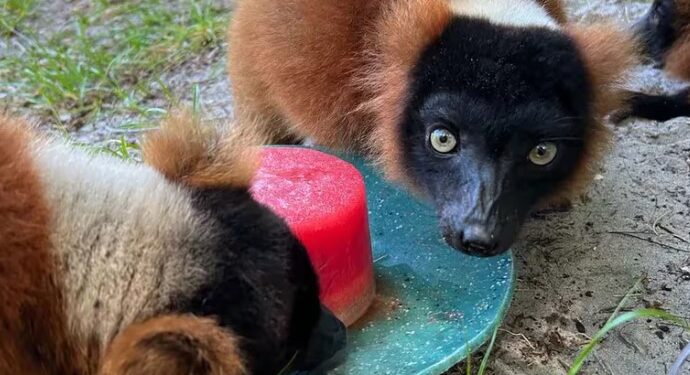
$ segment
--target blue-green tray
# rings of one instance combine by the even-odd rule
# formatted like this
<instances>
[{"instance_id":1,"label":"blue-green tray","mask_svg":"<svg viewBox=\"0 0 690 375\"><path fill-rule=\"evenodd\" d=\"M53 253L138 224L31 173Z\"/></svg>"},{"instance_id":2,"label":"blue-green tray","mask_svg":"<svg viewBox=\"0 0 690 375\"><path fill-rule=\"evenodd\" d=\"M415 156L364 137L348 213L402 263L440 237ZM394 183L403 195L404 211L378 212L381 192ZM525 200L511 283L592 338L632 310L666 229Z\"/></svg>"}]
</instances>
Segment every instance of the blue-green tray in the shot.
<instances>
[{"instance_id":1,"label":"blue-green tray","mask_svg":"<svg viewBox=\"0 0 690 375\"><path fill-rule=\"evenodd\" d=\"M511 252L492 258L477 258L465 255L447 246L441 238L434 210L402 190L386 182L361 159L338 155L354 164L364 176L367 188L369 213L377 287L376 301L365 317L349 329L347 359L329 374L344 375L405 375L409 374L430 375L442 374L488 340L508 309L514 285L514 266Z\"/></svg>"}]
</instances>

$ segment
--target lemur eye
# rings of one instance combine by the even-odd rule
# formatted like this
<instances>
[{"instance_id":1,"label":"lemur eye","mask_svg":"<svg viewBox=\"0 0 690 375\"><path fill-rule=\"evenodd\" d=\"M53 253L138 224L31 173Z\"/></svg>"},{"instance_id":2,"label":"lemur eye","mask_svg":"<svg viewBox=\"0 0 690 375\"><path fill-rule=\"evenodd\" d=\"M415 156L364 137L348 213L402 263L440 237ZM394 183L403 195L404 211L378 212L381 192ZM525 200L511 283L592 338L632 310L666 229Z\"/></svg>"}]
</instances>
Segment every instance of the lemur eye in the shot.
<instances>
[{"instance_id":1,"label":"lemur eye","mask_svg":"<svg viewBox=\"0 0 690 375\"><path fill-rule=\"evenodd\" d=\"M528 157L530 161L534 164L538 166L543 166L547 165L552 162L555 158L558 152L558 148L555 143L549 142L543 142L534 147L530 152Z\"/></svg>"},{"instance_id":2,"label":"lemur eye","mask_svg":"<svg viewBox=\"0 0 690 375\"><path fill-rule=\"evenodd\" d=\"M445 128L436 128L430 133L429 137L429 141L431 146L435 151L443 154L447 154L452 152L456 150L457 146L457 140L455 136L452 132Z\"/></svg>"}]
</instances>

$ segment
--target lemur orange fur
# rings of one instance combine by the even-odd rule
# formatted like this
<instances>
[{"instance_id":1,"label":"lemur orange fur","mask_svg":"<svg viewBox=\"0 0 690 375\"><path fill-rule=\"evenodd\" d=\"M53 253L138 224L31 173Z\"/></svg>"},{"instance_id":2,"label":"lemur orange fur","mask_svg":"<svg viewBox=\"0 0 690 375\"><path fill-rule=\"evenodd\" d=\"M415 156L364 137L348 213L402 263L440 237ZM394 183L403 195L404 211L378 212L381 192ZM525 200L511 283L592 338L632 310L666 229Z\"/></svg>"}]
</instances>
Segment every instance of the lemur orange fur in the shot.
<instances>
[{"instance_id":1,"label":"lemur orange fur","mask_svg":"<svg viewBox=\"0 0 690 375\"><path fill-rule=\"evenodd\" d=\"M275 3L275 7L267 14L261 9L255 9L253 0L240 2L234 15L235 19L260 17L270 21L245 25L252 30L240 30L243 34L256 36L251 42L257 46L246 52L243 45L231 47L233 55L244 56L271 48L280 58L240 59L237 65L229 64L235 92L242 91L245 95L238 97L235 107L238 117L243 121L257 119L256 131L264 134L272 141L291 136L282 129L289 126L274 107L289 103L291 107L301 108L300 125L310 130L324 145L336 145L352 138L364 138L367 131L365 124L371 121L371 114L356 110L359 103L366 99L365 94L350 79L350 74L363 68L363 57L358 55L364 42L360 37L368 31L362 29L369 19L379 13L384 1L356 0L351 1L327 2L289 0ZM309 30L284 34L285 41L275 45L269 37L275 33L276 25L290 25L290 13L282 12L282 7L295 7L308 10L301 12L316 17L304 20L310 24ZM251 75L254 70L282 75L277 80L281 86L269 88L258 81L243 79L245 75ZM303 79L310 71L321 71L319 79L306 84ZM266 90L275 91L279 103L269 103ZM325 23L317 14L334 15ZM318 59L294 58L298 55L319 56ZM429 12L434 12L436 3L429 1ZM290 129L300 135L300 131L297 127ZM342 112L349 112L350 116L341 116ZM284 66L280 70L275 66Z\"/></svg>"},{"instance_id":2,"label":"lemur orange fur","mask_svg":"<svg viewBox=\"0 0 690 375\"><path fill-rule=\"evenodd\" d=\"M375 46L370 47L372 52L365 63L368 67L358 79L358 86L368 92L371 98L359 109L373 114L378 126L370 125L373 136L368 138L366 148L377 157L376 162L386 173L390 179L404 183L412 187L406 176L402 162L402 149L397 127L402 115L410 82L408 77L424 47L439 35L446 26L452 16L450 8L443 2L438 1L426 3L422 0L397 2L379 21L374 27L376 37Z\"/></svg>"},{"instance_id":3,"label":"lemur orange fur","mask_svg":"<svg viewBox=\"0 0 690 375\"><path fill-rule=\"evenodd\" d=\"M241 353L237 351L237 339L229 332L218 326L214 320L189 316L161 316L145 322L129 326L113 341L104 360L100 375L165 375L174 374L197 375L246 375Z\"/></svg>"},{"instance_id":4,"label":"lemur orange fur","mask_svg":"<svg viewBox=\"0 0 690 375\"><path fill-rule=\"evenodd\" d=\"M229 70L235 94L237 116L244 121L256 118L254 130L274 142L293 136L314 138L321 145L351 148L369 153L382 168L389 179L409 184L401 159L400 136L396 128L402 112L409 86L409 75L423 48L438 36L454 15L447 0L370 1L324 2L297 0L276 2L270 14L262 14L260 18L268 22L233 22L229 31L230 41L241 35L253 37L231 47ZM566 25L567 29L580 45L582 56L590 69L592 81L601 92L594 92L598 116L622 101L622 93L617 87L624 73L632 64L636 48L627 33L612 26L584 26ZM597 116L597 127L589 133L588 148L577 172L551 201L559 201L580 191L587 185L593 168L608 141L608 134ZM309 26L292 30L291 12L282 12L283 8L311 9L293 14L336 14L342 15L326 22L317 16L306 20ZM562 0L540 0L539 2L557 22L567 23ZM235 19L255 19L259 1L241 1L235 13ZM272 78L270 83L257 81L255 71ZM282 108L293 124L279 114L278 108ZM264 58L261 51L271 50L271 59ZM318 78L313 78L315 70L320 73Z\"/></svg>"},{"instance_id":5,"label":"lemur orange fur","mask_svg":"<svg viewBox=\"0 0 690 375\"><path fill-rule=\"evenodd\" d=\"M665 69L670 75L683 80L690 80L690 33L686 32L681 38L681 39L675 42L668 52L668 54L665 59Z\"/></svg>"},{"instance_id":6,"label":"lemur orange fur","mask_svg":"<svg viewBox=\"0 0 690 375\"><path fill-rule=\"evenodd\" d=\"M573 176L564 182L558 194L551 197L546 203L559 203L567 200L582 192L592 179L599 161L603 158L604 154L610 146L611 138L610 130L603 124L602 119L609 113L623 106L625 99L625 93L621 88L623 73L638 62L639 48L633 39L613 25L581 26L570 24L567 28L568 34L575 40L583 54L583 58L590 74L589 79L594 89L593 95L595 104L593 125L586 136L584 153Z\"/></svg>"},{"instance_id":7,"label":"lemur orange fur","mask_svg":"<svg viewBox=\"0 0 690 375\"><path fill-rule=\"evenodd\" d=\"M61 290L58 284L60 270L51 251L50 234L50 212L42 194L42 187L29 152L29 143L32 136L28 124L0 115L0 220L0 285L0 336L0 374L55 374L84 373L93 367L81 355L87 348L76 346L67 329L66 319L62 306ZM32 346L36 348L31 354L25 349Z\"/></svg>"}]
</instances>

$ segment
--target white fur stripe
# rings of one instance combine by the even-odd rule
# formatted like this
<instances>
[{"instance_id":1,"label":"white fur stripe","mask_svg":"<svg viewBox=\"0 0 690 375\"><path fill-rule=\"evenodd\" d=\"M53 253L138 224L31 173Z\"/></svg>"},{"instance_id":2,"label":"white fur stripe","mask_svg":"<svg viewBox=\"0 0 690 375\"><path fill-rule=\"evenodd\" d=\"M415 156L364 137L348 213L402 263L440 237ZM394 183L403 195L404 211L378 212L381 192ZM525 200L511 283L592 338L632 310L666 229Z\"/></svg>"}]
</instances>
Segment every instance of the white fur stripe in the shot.
<instances>
[{"instance_id":1,"label":"white fur stripe","mask_svg":"<svg viewBox=\"0 0 690 375\"><path fill-rule=\"evenodd\" d=\"M485 19L495 24L501 25L523 27L545 27L555 29L560 28L557 23L542 6L532 0L450 0L451 6L455 14L463 16Z\"/></svg>"},{"instance_id":2,"label":"white fur stripe","mask_svg":"<svg viewBox=\"0 0 690 375\"><path fill-rule=\"evenodd\" d=\"M96 337L102 349L122 327L157 313L177 299L190 298L214 271L214 262L207 253L209 241L213 241L214 222L195 210L191 202L189 192L169 182L148 166L129 163L101 155L91 155L61 143L39 143L33 149L53 216L52 241L65 278L64 285L70 330L85 337Z\"/></svg>"}]
</instances>

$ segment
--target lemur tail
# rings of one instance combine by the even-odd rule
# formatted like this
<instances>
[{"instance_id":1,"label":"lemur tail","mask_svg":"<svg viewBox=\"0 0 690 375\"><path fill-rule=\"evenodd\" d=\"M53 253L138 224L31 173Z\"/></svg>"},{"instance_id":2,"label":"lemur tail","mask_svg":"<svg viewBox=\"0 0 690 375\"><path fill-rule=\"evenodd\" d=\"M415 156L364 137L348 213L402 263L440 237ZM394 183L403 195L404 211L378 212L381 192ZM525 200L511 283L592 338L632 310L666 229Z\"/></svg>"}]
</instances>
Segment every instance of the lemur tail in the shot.
<instances>
[{"instance_id":1,"label":"lemur tail","mask_svg":"<svg viewBox=\"0 0 690 375\"><path fill-rule=\"evenodd\" d=\"M155 168L170 180L198 188L248 187L258 166L260 160L259 149L255 146L262 143L254 136L242 133L238 128L230 125L222 128L202 125L200 119L189 111L178 110L171 113L164 121L159 129L147 135L143 143L143 155L145 162Z\"/></svg>"}]
</instances>

